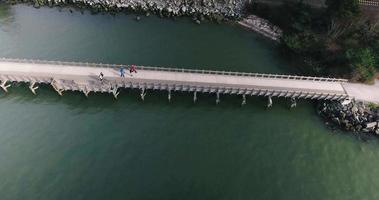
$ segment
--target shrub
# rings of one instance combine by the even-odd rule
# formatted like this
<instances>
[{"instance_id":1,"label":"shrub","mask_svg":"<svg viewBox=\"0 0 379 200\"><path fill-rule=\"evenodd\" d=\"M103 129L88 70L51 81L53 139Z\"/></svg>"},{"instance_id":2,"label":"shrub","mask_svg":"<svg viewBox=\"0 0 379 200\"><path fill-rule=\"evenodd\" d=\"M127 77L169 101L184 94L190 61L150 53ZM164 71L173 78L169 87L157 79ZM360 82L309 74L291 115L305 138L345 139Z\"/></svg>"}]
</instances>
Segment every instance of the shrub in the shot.
<instances>
[{"instance_id":1,"label":"shrub","mask_svg":"<svg viewBox=\"0 0 379 200\"><path fill-rule=\"evenodd\" d=\"M375 66L377 65L377 57L371 48L365 48L363 49L351 49L346 52L346 56L350 63L350 67L352 68L353 72L353 78L358 81L367 81L371 80L374 76L376 72Z\"/></svg>"}]
</instances>

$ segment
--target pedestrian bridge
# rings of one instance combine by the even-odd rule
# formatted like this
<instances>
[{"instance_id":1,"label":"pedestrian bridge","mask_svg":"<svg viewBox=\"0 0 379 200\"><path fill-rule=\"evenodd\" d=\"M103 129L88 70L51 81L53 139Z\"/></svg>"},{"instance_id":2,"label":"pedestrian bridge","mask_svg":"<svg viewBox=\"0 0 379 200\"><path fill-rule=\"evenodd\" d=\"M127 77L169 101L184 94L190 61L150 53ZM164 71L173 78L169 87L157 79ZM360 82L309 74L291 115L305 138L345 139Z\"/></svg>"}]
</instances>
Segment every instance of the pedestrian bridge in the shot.
<instances>
[{"instance_id":1,"label":"pedestrian bridge","mask_svg":"<svg viewBox=\"0 0 379 200\"><path fill-rule=\"evenodd\" d=\"M78 91L82 92L87 96L93 92L104 92L113 94L116 99L121 88L135 88L141 90L141 98L144 99L147 90L162 90L167 91L169 100L171 100L171 91L178 91L189 92L193 93L193 100L196 101L197 97L197 93L211 93L215 94L217 104L220 100L220 94L230 94L241 95L243 104L246 103L246 96L265 96L269 98L269 105L271 101L271 97L285 97L294 100L300 98L304 99L343 100L350 97L345 90L343 84L346 80L342 79L315 77L284 75L220 71L154 67L140 66L136 66L137 72L131 76L128 71L128 65L105 64L51 61L16 59L0 58L0 75L1 87L6 93L12 82L23 82L28 83L31 91L35 94L39 84L50 84L61 96L66 91ZM120 77L120 69L123 66L126 70L125 77ZM99 75L101 71L104 75L104 81L99 81Z\"/></svg>"}]
</instances>

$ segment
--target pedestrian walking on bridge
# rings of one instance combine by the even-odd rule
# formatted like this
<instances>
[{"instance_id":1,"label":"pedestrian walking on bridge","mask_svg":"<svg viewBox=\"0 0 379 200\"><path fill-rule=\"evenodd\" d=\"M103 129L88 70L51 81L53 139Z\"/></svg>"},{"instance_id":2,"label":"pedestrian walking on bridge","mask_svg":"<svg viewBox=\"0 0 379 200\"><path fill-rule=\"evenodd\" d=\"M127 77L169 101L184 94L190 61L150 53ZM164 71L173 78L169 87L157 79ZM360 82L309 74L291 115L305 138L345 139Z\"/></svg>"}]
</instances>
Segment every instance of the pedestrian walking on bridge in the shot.
<instances>
[{"instance_id":1,"label":"pedestrian walking on bridge","mask_svg":"<svg viewBox=\"0 0 379 200\"><path fill-rule=\"evenodd\" d=\"M101 83L103 83L104 75L101 71L99 75L99 81L100 79Z\"/></svg>"},{"instance_id":2,"label":"pedestrian walking on bridge","mask_svg":"<svg viewBox=\"0 0 379 200\"><path fill-rule=\"evenodd\" d=\"M129 70L131 76L134 76L132 75L133 71L135 73L137 73L136 66L135 65L131 65L130 69Z\"/></svg>"},{"instance_id":3,"label":"pedestrian walking on bridge","mask_svg":"<svg viewBox=\"0 0 379 200\"><path fill-rule=\"evenodd\" d=\"M125 70L122 66L120 69L120 77L125 77Z\"/></svg>"}]
</instances>

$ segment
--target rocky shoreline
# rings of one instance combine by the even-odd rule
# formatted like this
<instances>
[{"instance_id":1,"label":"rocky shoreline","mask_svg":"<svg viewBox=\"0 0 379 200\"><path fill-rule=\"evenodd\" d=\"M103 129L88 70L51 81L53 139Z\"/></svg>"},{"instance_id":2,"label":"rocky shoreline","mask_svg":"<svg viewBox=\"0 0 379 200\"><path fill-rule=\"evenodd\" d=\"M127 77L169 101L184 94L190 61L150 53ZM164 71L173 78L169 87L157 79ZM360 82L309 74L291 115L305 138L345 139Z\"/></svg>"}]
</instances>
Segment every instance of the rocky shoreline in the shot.
<instances>
[{"instance_id":1,"label":"rocky shoreline","mask_svg":"<svg viewBox=\"0 0 379 200\"><path fill-rule=\"evenodd\" d=\"M346 102L330 101L332 102L323 102L319 103L318 108L318 112L323 118L327 120L327 125L331 123L343 129L343 130L350 131L361 134L367 134L372 135L379 136L379 109L377 106L376 108L369 106L365 103L352 101Z\"/></svg>"},{"instance_id":2,"label":"rocky shoreline","mask_svg":"<svg viewBox=\"0 0 379 200\"><path fill-rule=\"evenodd\" d=\"M148 16L152 13L162 17L167 17L190 16L197 24L201 24L203 20L207 19L219 22L233 20L240 20L236 22L242 26L258 33L272 40L279 42L283 31L278 27L272 24L267 20L251 14L243 19L243 11L246 1L244 0L226 0L222 1L210 0L5 0L8 4L27 3L31 4L35 7L38 8L42 6L47 6L51 7L56 6L73 6L81 10L86 9L90 10L92 13L107 12L113 14L117 13L117 12L130 11L142 14ZM140 16L136 16L136 20L141 20Z\"/></svg>"},{"instance_id":3,"label":"rocky shoreline","mask_svg":"<svg viewBox=\"0 0 379 200\"><path fill-rule=\"evenodd\" d=\"M240 25L254 31L259 33L268 38L275 41L279 42L282 35L282 30L278 27L270 23L269 21L254 15L250 15L238 22Z\"/></svg>"},{"instance_id":4,"label":"rocky shoreline","mask_svg":"<svg viewBox=\"0 0 379 200\"><path fill-rule=\"evenodd\" d=\"M181 16L193 16L195 21L200 21L206 18L218 21L221 21L225 19L239 19L242 15L242 11L245 1L239 0L227 0L223 1L209 0L7 0L7 2L12 4L21 3L32 3L34 7L47 6L60 6L69 5L76 6L80 8L88 8L94 13L103 11L108 12L118 12L126 10L145 13L147 15L154 13L160 16L170 17Z\"/></svg>"}]
</instances>

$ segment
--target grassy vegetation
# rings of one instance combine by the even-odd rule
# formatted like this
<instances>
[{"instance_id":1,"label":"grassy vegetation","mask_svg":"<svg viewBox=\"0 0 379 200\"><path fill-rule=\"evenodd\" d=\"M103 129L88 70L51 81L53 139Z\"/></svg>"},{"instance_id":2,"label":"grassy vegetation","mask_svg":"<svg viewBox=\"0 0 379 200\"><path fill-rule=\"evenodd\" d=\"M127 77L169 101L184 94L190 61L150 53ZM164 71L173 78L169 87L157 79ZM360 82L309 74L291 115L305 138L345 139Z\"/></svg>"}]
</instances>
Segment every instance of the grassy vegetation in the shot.
<instances>
[{"instance_id":1,"label":"grassy vegetation","mask_svg":"<svg viewBox=\"0 0 379 200\"><path fill-rule=\"evenodd\" d=\"M378 22L369 20L361 11L357 0L326 0L327 8L321 9L312 8L304 4L300 1L297 3L288 3L284 5L275 7L256 3L250 4L247 11L260 16L266 18L282 28L284 32L282 39L282 45L284 49L292 55L297 57L302 56L307 67L302 70L314 74L328 76L337 76L351 79L355 81L368 82L372 79L379 70L379 35L377 29Z\"/></svg>"},{"instance_id":2,"label":"grassy vegetation","mask_svg":"<svg viewBox=\"0 0 379 200\"><path fill-rule=\"evenodd\" d=\"M369 103L368 106L370 109L379 109L379 104L373 103Z\"/></svg>"}]
</instances>

